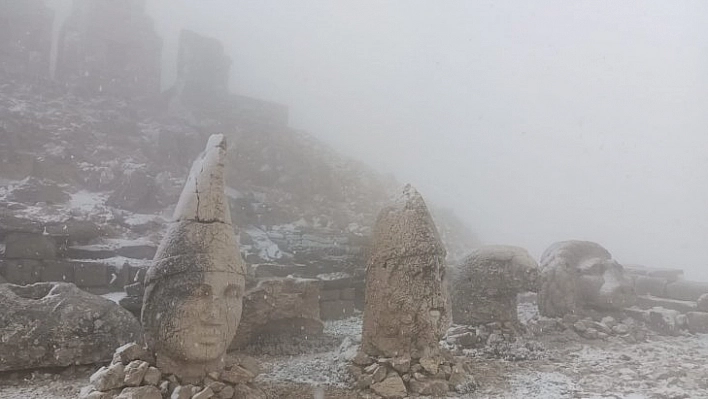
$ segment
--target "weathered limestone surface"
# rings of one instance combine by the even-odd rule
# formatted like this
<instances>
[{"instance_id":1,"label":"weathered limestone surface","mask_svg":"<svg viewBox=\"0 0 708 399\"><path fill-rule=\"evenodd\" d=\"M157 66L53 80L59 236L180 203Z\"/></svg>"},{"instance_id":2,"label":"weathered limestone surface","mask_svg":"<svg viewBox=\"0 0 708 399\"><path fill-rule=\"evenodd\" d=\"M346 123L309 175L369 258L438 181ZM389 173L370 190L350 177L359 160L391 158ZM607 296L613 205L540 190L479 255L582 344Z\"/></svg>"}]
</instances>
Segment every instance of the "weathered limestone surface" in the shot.
<instances>
[{"instance_id":1,"label":"weathered limestone surface","mask_svg":"<svg viewBox=\"0 0 708 399\"><path fill-rule=\"evenodd\" d=\"M525 249L512 246L485 246L477 249L462 261L460 265L452 269L452 311L453 321L457 324L478 325L496 322L502 323L507 322L518 323L517 308L517 294L526 291L536 291L536 284L539 274L538 265Z\"/></svg>"},{"instance_id":2,"label":"weathered limestone surface","mask_svg":"<svg viewBox=\"0 0 708 399\"><path fill-rule=\"evenodd\" d=\"M450 323L449 300L445 283L445 251L423 198L415 189L407 184L396 204L381 211L374 228L373 251L367 266L366 287L366 303L363 317L362 350L368 355L390 357L405 356L420 358L438 352L438 343Z\"/></svg>"},{"instance_id":3,"label":"weathered limestone surface","mask_svg":"<svg viewBox=\"0 0 708 399\"><path fill-rule=\"evenodd\" d=\"M582 313L589 308L605 310L618 310L630 306L637 300L631 282L625 275L623 267L613 259L608 251L597 243L583 241L565 241L554 244L545 251L540 260L541 276L541 283L538 299L540 314L549 317L561 317L567 314Z\"/></svg>"},{"instance_id":4,"label":"weathered limestone surface","mask_svg":"<svg viewBox=\"0 0 708 399\"><path fill-rule=\"evenodd\" d=\"M200 380L208 373L222 370L225 351L233 339L241 317L243 296L245 288L245 266L240 256L224 191L224 159L226 151L226 141L222 135L212 135L203 154L194 163L175 211L175 220L158 248L153 264L146 274L144 302L141 317L149 349L156 354L158 368L164 373L177 375L183 381Z\"/></svg>"},{"instance_id":5,"label":"weathered limestone surface","mask_svg":"<svg viewBox=\"0 0 708 399\"><path fill-rule=\"evenodd\" d=\"M127 311L108 299L93 295L77 288L74 284L64 283L38 283L25 286L9 284L0 284L0 354L0 371L63 366L78 364L91 364L110 360L116 348L126 343L141 339L141 327L135 318Z\"/></svg>"},{"instance_id":6,"label":"weathered limestone surface","mask_svg":"<svg viewBox=\"0 0 708 399\"><path fill-rule=\"evenodd\" d=\"M243 314L235 338L231 344L231 348L240 348L273 337L289 337L306 336L313 337L322 334L324 325L320 318L319 306L320 286L320 281L313 279L287 278L275 278L261 281L258 285L247 292L243 299Z\"/></svg>"}]
</instances>

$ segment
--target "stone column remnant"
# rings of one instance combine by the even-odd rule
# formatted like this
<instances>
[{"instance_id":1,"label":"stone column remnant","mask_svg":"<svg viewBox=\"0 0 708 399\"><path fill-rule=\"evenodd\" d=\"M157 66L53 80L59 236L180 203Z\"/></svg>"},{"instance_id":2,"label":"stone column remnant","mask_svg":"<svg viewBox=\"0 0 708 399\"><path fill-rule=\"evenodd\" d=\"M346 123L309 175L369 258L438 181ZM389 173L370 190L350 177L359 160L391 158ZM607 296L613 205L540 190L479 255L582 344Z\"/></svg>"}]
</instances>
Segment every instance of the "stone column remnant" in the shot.
<instances>
[{"instance_id":1,"label":"stone column remnant","mask_svg":"<svg viewBox=\"0 0 708 399\"><path fill-rule=\"evenodd\" d=\"M496 245L480 247L467 256L458 267L454 268L452 273L452 309L453 321L457 324L476 326L496 322L518 324L517 307L517 294L526 291L535 291L539 273L537 262L521 247Z\"/></svg>"},{"instance_id":2,"label":"stone column remnant","mask_svg":"<svg viewBox=\"0 0 708 399\"><path fill-rule=\"evenodd\" d=\"M366 288L366 301L363 319L362 352L375 357L409 357L413 359L434 355L439 351L439 341L450 324L449 299L445 284L445 250L423 198L413 187L407 184L395 204L382 210L377 219L374 230L372 255L367 265Z\"/></svg>"},{"instance_id":3,"label":"stone column remnant","mask_svg":"<svg viewBox=\"0 0 708 399\"><path fill-rule=\"evenodd\" d=\"M223 357L235 334L242 313L242 298L245 288L245 270L231 222L228 204L224 191L224 161L226 153L226 142L223 135L211 135L206 149L194 163L174 213L174 221L160 245L145 278L145 291L141 318L149 351L155 352L158 368L164 373L177 375L182 381L201 380L206 374L223 368Z\"/></svg>"}]
</instances>

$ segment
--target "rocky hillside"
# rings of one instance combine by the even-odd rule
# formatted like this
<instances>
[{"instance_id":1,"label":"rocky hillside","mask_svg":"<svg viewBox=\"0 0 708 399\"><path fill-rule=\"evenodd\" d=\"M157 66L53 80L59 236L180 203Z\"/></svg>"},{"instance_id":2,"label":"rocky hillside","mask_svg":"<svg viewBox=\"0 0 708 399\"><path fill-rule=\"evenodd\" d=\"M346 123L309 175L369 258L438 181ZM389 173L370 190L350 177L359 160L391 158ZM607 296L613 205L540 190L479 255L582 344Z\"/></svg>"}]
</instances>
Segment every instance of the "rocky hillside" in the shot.
<instances>
[{"instance_id":1,"label":"rocky hillside","mask_svg":"<svg viewBox=\"0 0 708 399\"><path fill-rule=\"evenodd\" d=\"M235 224L239 227L243 253L249 263L311 264L323 272L363 266L370 229L376 214L398 183L388 181L359 163L340 155L308 134L289 127L287 106L229 93L228 84L231 61L218 41L185 30L180 37L177 82L162 94L157 88L161 44L140 1L124 2L76 0L71 15L58 30L59 38L53 38L45 22L53 20L53 13L40 1L0 4L0 15L15 21L0 32L0 224L0 243L12 231L67 235L67 257L112 259L115 265L142 263L117 255L117 249L127 244L152 246L158 242L192 160L212 133L224 133L229 141L228 190ZM443 237L450 237L454 253L475 244L473 235L458 221L443 211L439 223ZM54 73L48 69L52 42L57 53Z\"/></svg>"}]
</instances>

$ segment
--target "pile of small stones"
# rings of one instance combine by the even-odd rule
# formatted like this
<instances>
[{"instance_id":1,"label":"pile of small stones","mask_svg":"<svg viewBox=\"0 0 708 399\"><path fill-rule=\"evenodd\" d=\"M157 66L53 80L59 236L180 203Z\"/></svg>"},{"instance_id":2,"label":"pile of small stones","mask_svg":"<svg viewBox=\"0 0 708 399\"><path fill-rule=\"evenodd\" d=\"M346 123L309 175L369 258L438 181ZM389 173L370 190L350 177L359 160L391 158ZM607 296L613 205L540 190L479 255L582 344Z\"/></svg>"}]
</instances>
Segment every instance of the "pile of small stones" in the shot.
<instances>
[{"instance_id":1,"label":"pile of small stones","mask_svg":"<svg viewBox=\"0 0 708 399\"><path fill-rule=\"evenodd\" d=\"M528 326L530 331L537 335L541 335L550 331L571 331L584 339L593 340L605 340L614 337L619 338L626 342L631 344L644 341L647 335L647 330L642 324L630 317L626 317L620 320L612 316L596 317L581 317L574 315L567 315L562 318L541 318L531 321Z\"/></svg>"},{"instance_id":2,"label":"pile of small stones","mask_svg":"<svg viewBox=\"0 0 708 399\"><path fill-rule=\"evenodd\" d=\"M360 351L354 358L349 368L349 372L355 381L355 388L361 390L369 389L379 396L385 399L397 399L406 397L410 394L415 394L427 396L444 396L449 392L468 393L476 390L477 384L468 365L457 361L450 354L442 354L438 356L415 359L408 357L375 359Z\"/></svg>"},{"instance_id":3,"label":"pile of small stones","mask_svg":"<svg viewBox=\"0 0 708 399\"><path fill-rule=\"evenodd\" d=\"M211 373L200 382L195 384L182 384L175 375L163 375L155 365L154 357L143 347L135 343L129 343L117 349L110 365L102 367L89 378L90 384L81 390L80 399L198 399L265 398L265 394L251 383L260 372L257 362L252 358L243 355L234 363L227 366L223 371Z\"/></svg>"}]
</instances>

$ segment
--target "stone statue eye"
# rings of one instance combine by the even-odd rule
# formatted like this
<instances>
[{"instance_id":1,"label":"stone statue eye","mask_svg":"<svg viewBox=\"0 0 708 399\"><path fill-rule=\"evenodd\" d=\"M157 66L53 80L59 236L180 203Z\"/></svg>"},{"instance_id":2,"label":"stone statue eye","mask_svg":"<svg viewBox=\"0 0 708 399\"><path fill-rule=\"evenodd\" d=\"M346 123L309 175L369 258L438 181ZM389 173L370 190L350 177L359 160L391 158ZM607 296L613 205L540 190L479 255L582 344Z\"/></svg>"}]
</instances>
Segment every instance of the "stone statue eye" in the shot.
<instances>
[{"instance_id":1,"label":"stone statue eye","mask_svg":"<svg viewBox=\"0 0 708 399\"><path fill-rule=\"evenodd\" d=\"M233 284L229 284L225 289L223 294L227 297L237 297L239 293L239 290L237 286Z\"/></svg>"}]
</instances>

